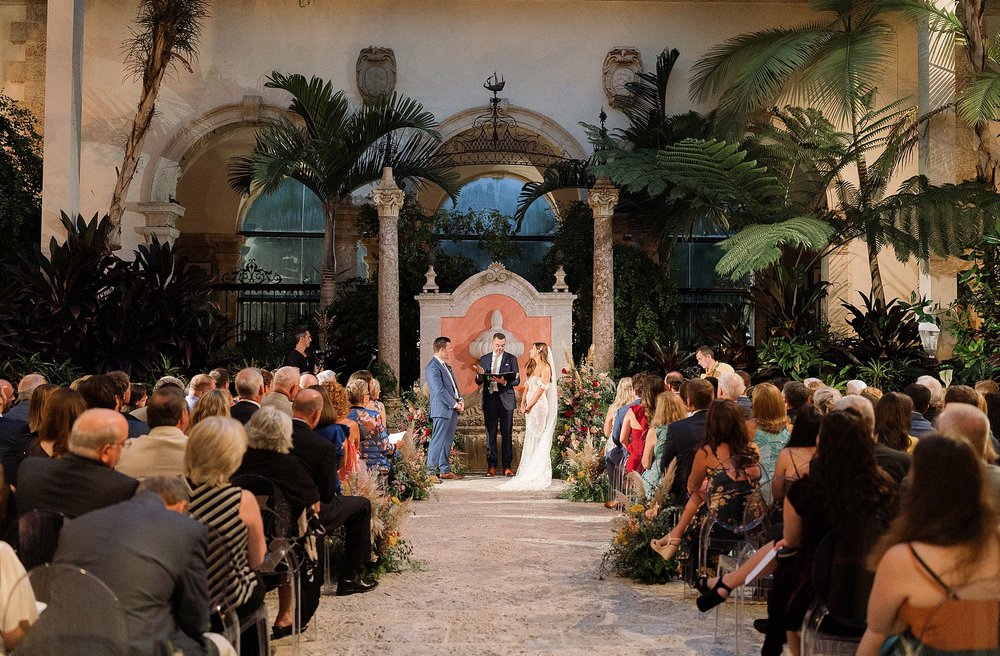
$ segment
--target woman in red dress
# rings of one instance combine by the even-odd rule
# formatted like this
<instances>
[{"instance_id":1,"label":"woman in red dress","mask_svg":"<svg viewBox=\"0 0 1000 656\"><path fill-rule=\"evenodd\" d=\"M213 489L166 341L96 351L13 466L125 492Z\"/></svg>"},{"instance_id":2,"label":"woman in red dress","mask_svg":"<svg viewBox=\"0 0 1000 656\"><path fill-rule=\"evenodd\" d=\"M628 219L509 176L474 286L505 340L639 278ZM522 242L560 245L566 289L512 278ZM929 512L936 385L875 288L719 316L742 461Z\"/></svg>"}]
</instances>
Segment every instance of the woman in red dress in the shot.
<instances>
[{"instance_id":1,"label":"woman in red dress","mask_svg":"<svg viewBox=\"0 0 1000 656\"><path fill-rule=\"evenodd\" d=\"M636 391L639 395L639 401L633 405L625 415L621 428L620 441L628 451L629 455L626 464L626 472L636 471L641 474L644 470L641 461L645 446L645 439L649 424L655 412L657 398L665 389L663 380L658 376L643 376Z\"/></svg>"}]
</instances>

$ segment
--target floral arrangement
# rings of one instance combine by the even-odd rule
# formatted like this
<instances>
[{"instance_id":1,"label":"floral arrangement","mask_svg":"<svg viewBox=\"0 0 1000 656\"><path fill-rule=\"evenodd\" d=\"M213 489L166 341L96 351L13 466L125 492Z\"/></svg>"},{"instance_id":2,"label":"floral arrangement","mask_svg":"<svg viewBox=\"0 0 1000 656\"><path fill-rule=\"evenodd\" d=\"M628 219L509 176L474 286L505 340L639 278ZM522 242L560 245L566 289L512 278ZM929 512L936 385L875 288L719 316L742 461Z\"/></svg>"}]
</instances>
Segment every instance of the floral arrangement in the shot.
<instances>
[{"instance_id":1,"label":"floral arrangement","mask_svg":"<svg viewBox=\"0 0 1000 656\"><path fill-rule=\"evenodd\" d=\"M569 486L565 493L565 498L571 501L589 502L594 501L603 501L609 498L610 488L609 481L604 474L605 468L601 450L595 447L593 435L587 435L578 450L567 449L565 453L564 469Z\"/></svg>"},{"instance_id":2,"label":"floral arrangement","mask_svg":"<svg viewBox=\"0 0 1000 656\"><path fill-rule=\"evenodd\" d=\"M410 515L409 501L385 492L376 474L363 469L351 474L348 480L343 481L343 491L345 495L361 496L370 500L372 508L372 562L367 563L364 574L376 580L386 573L402 571L406 566L413 566L412 548L403 537L403 528L406 518ZM335 546L336 562L342 562L343 544Z\"/></svg>"},{"instance_id":3,"label":"floral arrangement","mask_svg":"<svg viewBox=\"0 0 1000 656\"><path fill-rule=\"evenodd\" d=\"M593 493L599 485L598 481L603 475L603 467L599 466L600 460L600 444L604 441L603 428L606 411L614 396L614 385L607 373L595 371L591 353L587 353L578 365L573 365L571 356L565 359L571 364L562 370L557 383L558 403L558 412L552 449L553 472L566 477L572 476L571 486L577 489L579 500L602 500L606 498L607 484L603 483L603 491L598 497Z\"/></svg>"},{"instance_id":4,"label":"floral arrangement","mask_svg":"<svg viewBox=\"0 0 1000 656\"><path fill-rule=\"evenodd\" d=\"M396 455L391 464L390 485L390 492L396 497L402 500L424 500L429 498L433 485L426 463L424 451L416 449L412 436L416 428L412 427L396 445Z\"/></svg>"},{"instance_id":5,"label":"floral arrangement","mask_svg":"<svg viewBox=\"0 0 1000 656\"><path fill-rule=\"evenodd\" d=\"M649 546L650 540L662 538L672 527L680 508L674 505L669 492L674 476L675 465L673 464L651 499L641 498L633 502L623 497L619 499L624 509L623 514L611 521L615 537L603 557L600 570L601 579L609 573L650 584L667 582L678 576L679 558L666 562ZM638 489L641 495L643 488L640 480L632 482L632 489Z\"/></svg>"}]
</instances>

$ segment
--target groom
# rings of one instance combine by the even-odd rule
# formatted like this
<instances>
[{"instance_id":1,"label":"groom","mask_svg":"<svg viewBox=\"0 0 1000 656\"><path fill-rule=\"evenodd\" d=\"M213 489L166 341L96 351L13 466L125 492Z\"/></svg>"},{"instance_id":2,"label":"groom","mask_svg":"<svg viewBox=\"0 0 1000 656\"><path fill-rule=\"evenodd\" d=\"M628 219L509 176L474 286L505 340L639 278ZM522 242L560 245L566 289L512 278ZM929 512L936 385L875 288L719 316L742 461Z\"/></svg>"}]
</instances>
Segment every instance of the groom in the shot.
<instances>
[{"instance_id":1,"label":"groom","mask_svg":"<svg viewBox=\"0 0 1000 656\"><path fill-rule=\"evenodd\" d=\"M512 433L515 398L514 388L520 384L518 364L517 359L511 354L505 352L505 335L499 332L494 334L492 342L492 351L481 358L477 367L476 383L483 386L483 400L482 404L487 435L487 476L494 476L497 465L496 440L498 424L501 437L503 469L506 476L514 475L511 469L513 456Z\"/></svg>"}]
</instances>

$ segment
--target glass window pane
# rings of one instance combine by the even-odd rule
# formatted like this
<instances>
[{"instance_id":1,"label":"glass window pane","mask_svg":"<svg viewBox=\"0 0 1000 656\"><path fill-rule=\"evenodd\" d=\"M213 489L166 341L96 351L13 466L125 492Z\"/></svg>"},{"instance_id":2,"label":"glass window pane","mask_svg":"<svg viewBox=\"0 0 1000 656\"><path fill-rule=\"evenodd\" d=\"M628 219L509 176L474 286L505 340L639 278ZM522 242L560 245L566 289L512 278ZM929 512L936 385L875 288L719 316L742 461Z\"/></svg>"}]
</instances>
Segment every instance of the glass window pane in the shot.
<instances>
[{"instance_id":1,"label":"glass window pane","mask_svg":"<svg viewBox=\"0 0 1000 656\"><path fill-rule=\"evenodd\" d=\"M316 196L299 182L289 179L282 183L275 193L258 197L246 214L242 228L243 233L262 232L323 232L323 211L322 204Z\"/></svg>"},{"instance_id":2,"label":"glass window pane","mask_svg":"<svg viewBox=\"0 0 1000 656\"><path fill-rule=\"evenodd\" d=\"M318 283L322 262L323 240L314 238L248 236L243 249L243 265L252 258L263 271L280 274L282 284Z\"/></svg>"}]
</instances>

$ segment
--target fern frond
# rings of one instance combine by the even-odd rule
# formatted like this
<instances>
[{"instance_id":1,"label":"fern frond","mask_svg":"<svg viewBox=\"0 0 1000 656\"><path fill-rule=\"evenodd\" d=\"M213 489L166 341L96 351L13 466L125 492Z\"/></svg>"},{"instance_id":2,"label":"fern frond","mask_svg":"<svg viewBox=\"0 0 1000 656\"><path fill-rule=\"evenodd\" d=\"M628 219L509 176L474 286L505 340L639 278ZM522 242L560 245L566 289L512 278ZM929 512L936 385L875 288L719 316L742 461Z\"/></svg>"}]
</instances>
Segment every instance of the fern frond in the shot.
<instances>
[{"instance_id":1,"label":"fern frond","mask_svg":"<svg viewBox=\"0 0 1000 656\"><path fill-rule=\"evenodd\" d=\"M737 280L752 272L764 269L778 262L782 255L781 246L800 247L809 250L821 250L827 246L835 232L834 228L826 221L812 217L800 216L779 223L750 225L717 245L727 252L716 265L716 273Z\"/></svg>"}]
</instances>

